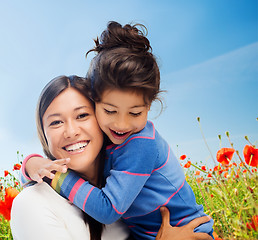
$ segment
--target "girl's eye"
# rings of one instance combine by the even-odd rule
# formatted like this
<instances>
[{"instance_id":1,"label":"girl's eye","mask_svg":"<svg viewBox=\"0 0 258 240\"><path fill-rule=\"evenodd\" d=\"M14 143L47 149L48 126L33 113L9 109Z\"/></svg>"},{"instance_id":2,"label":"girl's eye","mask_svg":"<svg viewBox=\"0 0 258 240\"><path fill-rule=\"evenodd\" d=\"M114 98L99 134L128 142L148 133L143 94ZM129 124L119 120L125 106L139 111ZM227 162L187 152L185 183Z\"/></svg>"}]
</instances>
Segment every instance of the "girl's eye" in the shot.
<instances>
[{"instance_id":1,"label":"girl's eye","mask_svg":"<svg viewBox=\"0 0 258 240\"><path fill-rule=\"evenodd\" d=\"M57 120L52 122L51 121L50 126L56 126L62 123L61 121Z\"/></svg>"},{"instance_id":2,"label":"girl's eye","mask_svg":"<svg viewBox=\"0 0 258 240\"><path fill-rule=\"evenodd\" d=\"M77 116L79 117L76 118L81 119L85 118L90 115L88 113L84 113Z\"/></svg>"},{"instance_id":3,"label":"girl's eye","mask_svg":"<svg viewBox=\"0 0 258 240\"><path fill-rule=\"evenodd\" d=\"M135 117L139 116L143 113L141 112L135 113L131 112L130 111L130 115L134 116Z\"/></svg>"},{"instance_id":4,"label":"girl's eye","mask_svg":"<svg viewBox=\"0 0 258 240\"><path fill-rule=\"evenodd\" d=\"M109 114L113 114L117 112L115 111L110 111L104 108L105 113Z\"/></svg>"}]
</instances>

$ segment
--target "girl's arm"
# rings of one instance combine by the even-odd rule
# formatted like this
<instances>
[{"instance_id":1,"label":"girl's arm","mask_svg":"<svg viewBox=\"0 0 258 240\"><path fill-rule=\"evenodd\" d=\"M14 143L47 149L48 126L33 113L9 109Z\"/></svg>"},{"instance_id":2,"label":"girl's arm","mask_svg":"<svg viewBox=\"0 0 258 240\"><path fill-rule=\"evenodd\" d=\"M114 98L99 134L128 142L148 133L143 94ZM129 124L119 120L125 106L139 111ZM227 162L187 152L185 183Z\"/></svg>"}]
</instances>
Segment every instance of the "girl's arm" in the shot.
<instances>
[{"instance_id":1,"label":"girl's arm","mask_svg":"<svg viewBox=\"0 0 258 240\"><path fill-rule=\"evenodd\" d=\"M134 143L131 141L127 146L133 144L129 151L125 151L123 155L115 156L115 161L110 172L110 176L107 177L105 187L99 189L83 179L74 172L69 170L66 174L56 173L51 185L59 194L68 199L74 204L98 221L105 224L113 223L126 213L128 209L142 190L152 171L158 154L149 140L146 144L155 151L147 151L139 150L139 146L138 142ZM142 161L148 159L148 163Z\"/></svg>"}]
</instances>

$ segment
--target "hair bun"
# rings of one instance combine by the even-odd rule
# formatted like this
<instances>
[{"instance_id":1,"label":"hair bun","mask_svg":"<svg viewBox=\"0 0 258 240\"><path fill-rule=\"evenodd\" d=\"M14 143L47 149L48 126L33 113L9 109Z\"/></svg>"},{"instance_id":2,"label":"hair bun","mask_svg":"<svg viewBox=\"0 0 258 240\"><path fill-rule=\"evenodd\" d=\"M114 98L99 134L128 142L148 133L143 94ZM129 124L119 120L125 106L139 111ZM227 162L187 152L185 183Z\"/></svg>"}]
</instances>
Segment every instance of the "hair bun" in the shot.
<instances>
[{"instance_id":1,"label":"hair bun","mask_svg":"<svg viewBox=\"0 0 258 240\"><path fill-rule=\"evenodd\" d=\"M147 33L147 29L144 25L140 24L137 24L133 25L127 24L124 26L116 22L112 21L108 23L107 28L101 35L99 40L98 38L95 40L96 46L94 50L98 52L109 49L118 48L129 48L134 52L142 52L147 53L145 52L151 51L151 47L149 41L146 37Z\"/></svg>"}]
</instances>

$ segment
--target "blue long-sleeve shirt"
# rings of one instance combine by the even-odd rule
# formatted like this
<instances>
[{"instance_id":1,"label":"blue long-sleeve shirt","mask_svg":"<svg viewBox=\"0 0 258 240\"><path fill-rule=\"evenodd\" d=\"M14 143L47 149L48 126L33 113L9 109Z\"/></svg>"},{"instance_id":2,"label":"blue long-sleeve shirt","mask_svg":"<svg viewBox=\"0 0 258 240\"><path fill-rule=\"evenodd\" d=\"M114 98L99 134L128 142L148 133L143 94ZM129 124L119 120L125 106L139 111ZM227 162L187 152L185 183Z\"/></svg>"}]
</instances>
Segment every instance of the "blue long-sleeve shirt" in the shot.
<instances>
[{"instance_id":1,"label":"blue long-sleeve shirt","mask_svg":"<svg viewBox=\"0 0 258 240\"><path fill-rule=\"evenodd\" d=\"M127 224L136 239L154 239L160 227L162 220L159 208L164 205L171 211L170 222L172 226L181 226L186 224L197 217L205 216L202 205L197 205L193 191L186 181L182 168L167 143L159 134L155 129L152 123L148 121L144 129L138 133L131 136L121 145L112 145L107 147L107 158L105 165L104 174L106 178L106 185L101 189L95 187L88 182L79 177L75 172L69 170L66 174L57 173L52 183L53 188L63 196L67 198L84 211L100 222L107 224L114 222L122 217L123 221ZM201 225L194 230L197 232L204 232L212 235L212 231L213 219L208 222Z\"/></svg>"}]
</instances>

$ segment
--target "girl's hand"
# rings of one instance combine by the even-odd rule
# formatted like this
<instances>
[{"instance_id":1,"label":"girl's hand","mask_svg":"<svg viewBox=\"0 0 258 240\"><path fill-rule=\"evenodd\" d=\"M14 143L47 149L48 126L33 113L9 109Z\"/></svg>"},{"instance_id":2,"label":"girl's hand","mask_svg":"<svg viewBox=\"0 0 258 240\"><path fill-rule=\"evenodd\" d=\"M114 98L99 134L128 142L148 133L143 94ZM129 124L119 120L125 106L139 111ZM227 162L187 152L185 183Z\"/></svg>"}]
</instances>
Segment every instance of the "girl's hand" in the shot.
<instances>
[{"instance_id":1,"label":"girl's hand","mask_svg":"<svg viewBox=\"0 0 258 240\"><path fill-rule=\"evenodd\" d=\"M70 158L65 159L51 160L46 158L38 157L31 157L27 162L25 166L25 170L29 177L33 180L39 183L43 183L43 178L46 177L50 179L53 179L55 175L54 175L53 171L56 171L64 173L67 171L67 164L69 163L70 159Z\"/></svg>"},{"instance_id":2,"label":"girl's hand","mask_svg":"<svg viewBox=\"0 0 258 240\"><path fill-rule=\"evenodd\" d=\"M175 239L176 240L212 240L211 236L205 233L195 233L194 230L197 227L201 224L209 221L210 217L206 216L194 219L186 225L181 227L172 227L170 224L170 214L169 210L165 207L161 207L160 209L162 217L162 223L159 231L156 237L156 240L171 240Z\"/></svg>"}]
</instances>

